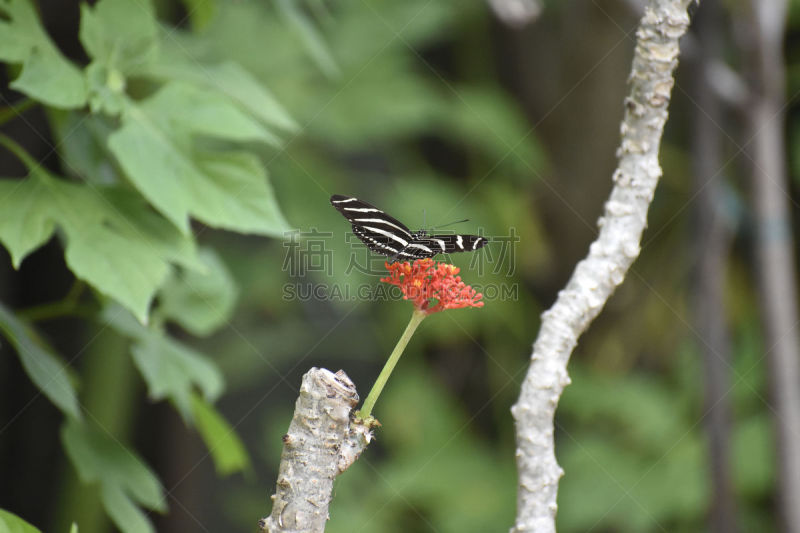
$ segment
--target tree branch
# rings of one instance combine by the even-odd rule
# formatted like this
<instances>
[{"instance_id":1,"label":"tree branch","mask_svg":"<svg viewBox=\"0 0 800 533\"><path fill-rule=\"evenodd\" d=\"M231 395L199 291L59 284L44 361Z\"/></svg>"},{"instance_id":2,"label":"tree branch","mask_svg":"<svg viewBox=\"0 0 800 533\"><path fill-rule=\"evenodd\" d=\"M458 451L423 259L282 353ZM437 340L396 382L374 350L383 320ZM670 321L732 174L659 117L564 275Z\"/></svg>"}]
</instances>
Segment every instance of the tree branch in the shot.
<instances>
[{"instance_id":1,"label":"tree branch","mask_svg":"<svg viewBox=\"0 0 800 533\"><path fill-rule=\"evenodd\" d=\"M753 32L752 50L755 79L754 98L749 108L750 126L753 133L753 186L757 231L757 270L764 338L771 377L771 390L774 407L778 452L779 504L783 521L783 531L800 533L800 414L800 333L797 328L799 317L797 301L796 269L789 200L784 126L785 94L785 71L783 49L787 10L787 1L764 2L751 0Z\"/></svg>"},{"instance_id":2,"label":"tree branch","mask_svg":"<svg viewBox=\"0 0 800 533\"><path fill-rule=\"evenodd\" d=\"M578 338L600 311L617 286L622 282L630 266L639 253L639 245L647 214L661 171L658 161L658 152L674 80L673 75L679 52L678 40L686 32L689 22L687 8L691 0L652 0L646 9L639 27L630 80L630 92L625 102L625 114L621 127L622 140L618 151L619 164L613 175L614 186L599 223L600 231L586 258L577 265L570 280L550 309L545 312L519 399L512 409L516 424L519 479L516 522L512 532L554 533L558 482L563 472L555 460L554 443L554 414L562 390L570 381L565 367Z\"/></svg>"},{"instance_id":3,"label":"tree branch","mask_svg":"<svg viewBox=\"0 0 800 533\"><path fill-rule=\"evenodd\" d=\"M262 531L272 533L322 533L325 528L334 479L355 461L371 439L371 434L367 426L351 418L351 411L359 401L355 385L341 369L335 374L325 369L312 368L304 375L294 414L287 433L283 438L283 447L276 490L272 497L273 507L270 516L258 521Z\"/></svg>"},{"instance_id":4,"label":"tree branch","mask_svg":"<svg viewBox=\"0 0 800 533\"><path fill-rule=\"evenodd\" d=\"M704 369L705 397L705 416L703 420L708 434L708 454L712 486L709 531L716 533L735 533L738 529L733 483L731 452L732 442L732 411L730 395L731 342L727 324L725 299L726 269L734 223L725 205L725 193L722 157L723 151L723 124L722 103L718 92L709 90L709 80L714 77L710 71L713 65L722 63L722 10L719 0L705 0L693 23L693 34L697 40L695 54L688 58L692 68L689 94L698 109L692 115L691 147L694 179L694 195L692 232L694 265L692 298L694 321L701 340L700 347Z\"/></svg>"}]
</instances>

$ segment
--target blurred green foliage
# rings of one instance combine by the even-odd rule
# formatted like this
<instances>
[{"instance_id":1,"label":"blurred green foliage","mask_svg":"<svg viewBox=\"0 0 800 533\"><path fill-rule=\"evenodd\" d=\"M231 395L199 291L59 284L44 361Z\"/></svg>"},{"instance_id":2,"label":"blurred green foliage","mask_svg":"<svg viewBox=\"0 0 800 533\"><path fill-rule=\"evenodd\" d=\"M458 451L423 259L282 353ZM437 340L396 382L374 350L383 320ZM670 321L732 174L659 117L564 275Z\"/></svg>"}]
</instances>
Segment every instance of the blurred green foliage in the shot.
<instances>
[{"instance_id":1,"label":"blurred green foliage","mask_svg":"<svg viewBox=\"0 0 800 533\"><path fill-rule=\"evenodd\" d=\"M346 222L327 204L331 193L359 195L414 227L432 226L469 216L469 230L503 238L513 232L521 240L507 250L495 242L479 253L453 256L466 281L489 291L506 288L506 297L487 298L485 308L434 315L421 326L379 403L377 441L336 484L329 531L476 532L508 530L515 506L514 435L509 408L516 397L542 312L573 268L560 254L567 245L561 224L582 225L582 217L554 199L555 209L568 213L554 222L546 204L558 174L520 102L500 82L492 51L495 28L483 3L415 0L220 2L201 0L138 2L104 0L80 8L80 26L74 33L86 55L84 63L65 58L45 31L29 0L0 3L0 58L19 73L10 86L44 107L60 163L46 170L9 137L2 142L27 165L26 179L0 181L0 238L15 268L26 268L25 258L55 237L77 284L66 300L13 312L0 305L0 328L33 384L65 414L60 437L70 466L58 473L61 489L41 516L22 515L46 530L65 531L74 518L85 532L108 530L102 518L92 517L99 501L120 531L182 530L199 522L212 531L249 531L268 508L282 443L302 372L312 365L346 369L364 395L412 312L407 304L360 297L324 299L289 297L286 287L377 287L383 259L374 257L372 273L351 266L369 261L362 246L345 241ZM655 201L642 257L569 363L574 383L566 390L557 416L557 453L565 472L559 491L559 531L704 531L710 496L700 356L688 313L688 222L675 216L688 195L686 150L678 138L662 150L665 176ZM734 470L742 530L771 531L775 472L761 341L746 274L733 273L729 286L735 347L731 395L735 405ZM82 367L53 347L65 341L36 333L41 322L74 315L92 326L72 334L102 356L81 356ZM323 239L327 267L293 275L287 266L297 237L299 250ZM160 422L135 419L142 391L153 401L167 400L179 415ZM20 519L0 510L0 529L28 531ZM195 429L206 448L198 451L181 423ZM129 371L111 375L101 357ZM182 528L170 521L178 513L191 517ZM256 476L217 479L242 470ZM609 172L578 178L608 181ZM68 484L76 474L91 489ZM129 367L110 356L125 351ZM171 514L158 519L145 510L166 511Z\"/></svg>"}]
</instances>

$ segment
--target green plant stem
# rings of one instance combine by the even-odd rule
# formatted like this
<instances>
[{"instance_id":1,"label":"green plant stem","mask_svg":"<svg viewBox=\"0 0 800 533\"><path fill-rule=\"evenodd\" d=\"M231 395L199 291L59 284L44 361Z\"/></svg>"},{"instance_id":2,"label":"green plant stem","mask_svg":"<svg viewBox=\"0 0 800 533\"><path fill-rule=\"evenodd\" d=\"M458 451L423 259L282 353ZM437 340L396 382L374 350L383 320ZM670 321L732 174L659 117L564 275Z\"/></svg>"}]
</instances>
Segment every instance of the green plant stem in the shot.
<instances>
[{"instance_id":1,"label":"green plant stem","mask_svg":"<svg viewBox=\"0 0 800 533\"><path fill-rule=\"evenodd\" d=\"M79 299L86 285L83 281L76 279L70 289L68 293L63 299L58 301L45 303L24 309L17 312L18 316L30 322L35 322L68 316L77 316L90 317L95 310L91 306L79 304Z\"/></svg>"},{"instance_id":2,"label":"green plant stem","mask_svg":"<svg viewBox=\"0 0 800 533\"><path fill-rule=\"evenodd\" d=\"M363 419L367 419L371 417L371 412L387 381L409 341L418 326L427 315L423 311L414 310L410 321L375 382L364 403L361 410L357 412L357 416Z\"/></svg>"},{"instance_id":3,"label":"green plant stem","mask_svg":"<svg viewBox=\"0 0 800 533\"><path fill-rule=\"evenodd\" d=\"M11 106L0 109L0 125L4 124L9 121L16 118L32 107L36 106L38 102L34 100L26 98L15 106Z\"/></svg>"},{"instance_id":4,"label":"green plant stem","mask_svg":"<svg viewBox=\"0 0 800 533\"><path fill-rule=\"evenodd\" d=\"M35 169L39 168L39 164L34 160L22 146L11 138L4 134L0 134L0 145L5 147L17 157L25 165L29 172L33 172Z\"/></svg>"}]
</instances>

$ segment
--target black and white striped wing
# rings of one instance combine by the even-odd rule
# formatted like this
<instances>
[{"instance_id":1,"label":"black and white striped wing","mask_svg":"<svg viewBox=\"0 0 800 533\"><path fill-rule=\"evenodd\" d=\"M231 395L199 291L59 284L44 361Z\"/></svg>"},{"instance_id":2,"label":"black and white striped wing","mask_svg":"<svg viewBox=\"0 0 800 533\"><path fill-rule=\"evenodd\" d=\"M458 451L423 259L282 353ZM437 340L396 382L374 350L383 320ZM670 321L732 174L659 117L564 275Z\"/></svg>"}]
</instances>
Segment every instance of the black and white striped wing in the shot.
<instances>
[{"instance_id":1,"label":"black and white striped wing","mask_svg":"<svg viewBox=\"0 0 800 533\"><path fill-rule=\"evenodd\" d=\"M488 243L488 239L484 237L476 235L437 235L427 236L414 242L423 244L434 252L430 255L441 253L467 252L476 250L483 247Z\"/></svg>"},{"instance_id":2,"label":"black and white striped wing","mask_svg":"<svg viewBox=\"0 0 800 533\"><path fill-rule=\"evenodd\" d=\"M474 251L484 246L489 241L484 237L473 235L438 235L428 236L423 232L412 233L404 224L372 205L352 197L333 195L330 200L333 206L350 221L354 233L370 250L388 256L393 260L409 260L433 257L440 253L448 253Z\"/></svg>"},{"instance_id":3,"label":"black and white striped wing","mask_svg":"<svg viewBox=\"0 0 800 533\"><path fill-rule=\"evenodd\" d=\"M351 222L354 234L371 250L389 256L403 257L400 253L414 241L414 237L409 229L399 221L377 208L356 198L339 195L333 195L330 200L332 205Z\"/></svg>"},{"instance_id":4,"label":"black and white striped wing","mask_svg":"<svg viewBox=\"0 0 800 533\"><path fill-rule=\"evenodd\" d=\"M409 260L433 257L438 254L443 253L467 252L476 250L486 245L488 241L485 237L474 235L434 235L432 236L418 236L414 239L404 248L397 253L397 258L401 260Z\"/></svg>"}]
</instances>

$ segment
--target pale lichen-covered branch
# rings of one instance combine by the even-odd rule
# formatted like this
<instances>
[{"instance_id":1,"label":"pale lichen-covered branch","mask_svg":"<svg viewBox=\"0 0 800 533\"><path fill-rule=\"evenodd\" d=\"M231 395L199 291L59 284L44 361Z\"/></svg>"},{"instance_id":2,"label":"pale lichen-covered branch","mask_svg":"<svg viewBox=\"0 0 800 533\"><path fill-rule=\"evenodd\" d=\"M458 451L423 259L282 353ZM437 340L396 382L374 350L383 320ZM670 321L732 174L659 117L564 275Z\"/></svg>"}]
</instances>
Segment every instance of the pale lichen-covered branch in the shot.
<instances>
[{"instance_id":1,"label":"pale lichen-covered branch","mask_svg":"<svg viewBox=\"0 0 800 533\"><path fill-rule=\"evenodd\" d=\"M276 490L272 497L273 507L270 515L259 522L262 531L273 533L320 533L324 531L331 499L334 479L355 461L371 439L369 428L351 417L351 412L359 400L354 384L342 370L335 374L325 369L312 368L304 376L289 429L283 438L283 447Z\"/></svg>"},{"instance_id":2,"label":"pale lichen-covered branch","mask_svg":"<svg viewBox=\"0 0 800 533\"><path fill-rule=\"evenodd\" d=\"M673 73L677 63L679 51L678 41L690 25L687 10L690 0L652 0L647 7L638 30L631 74L629 95L625 101L625 112L621 127L621 142L618 152L618 166L613 176L614 186L599 223L599 235L590 247L587 257L577 265L567 285L559 294L556 303L542 315L541 329L535 342L531 362L518 400L512 409L516 424L519 479L516 522L511 532L554 533L558 482L563 472L556 461L554 446L554 415L562 390L569 382L567 363L579 337L599 313L614 290L623 280L630 266L639 254L641 235L646 226L647 212L661 174L658 158L659 147L674 82Z\"/></svg>"}]
</instances>

